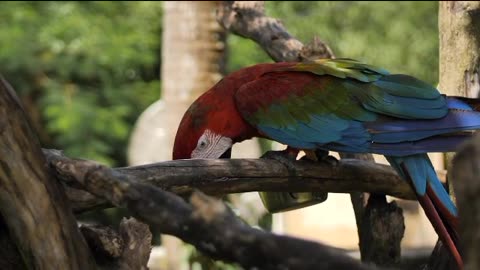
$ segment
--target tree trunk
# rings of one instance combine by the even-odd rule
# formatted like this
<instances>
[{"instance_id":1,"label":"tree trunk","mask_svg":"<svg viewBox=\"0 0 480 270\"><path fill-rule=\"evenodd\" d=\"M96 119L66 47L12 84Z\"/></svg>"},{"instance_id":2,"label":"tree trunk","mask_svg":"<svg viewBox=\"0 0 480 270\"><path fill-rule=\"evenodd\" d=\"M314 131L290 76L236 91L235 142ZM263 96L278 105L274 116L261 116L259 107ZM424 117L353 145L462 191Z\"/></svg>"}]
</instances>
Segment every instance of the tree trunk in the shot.
<instances>
[{"instance_id":1,"label":"tree trunk","mask_svg":"<svg viewBox=\"0 0 480 270\"><path fill-rule=\"evenodd\" d=\"M165 1L164 6L162 48L162 65L161 69L162 89L162 99L151 105L140 117L133 132L129 150L129 160L132 165L146 164L171 159L173 143L177 128L182 116L192 102L202 93L207 90L215 83L221 79L224 68L225 33L215 20L215 2L207 1L203 2L183 1Z\"/></svg>"},{"instance_id":2,"label":"tree trunk","mask_svg":"<svg viewBox=\"0 0 480 270\"><path fill-rule=\"evenodd\" d=\"M9 233L23 259L23 265L10 265L10 269L21 269L25 267L29 269L96 269L95 264L86 244L78 229L61 184L53 179L45 166L46 162L36 136L32 130L16 95L7 82L0 77L0 199L0 211Z\"/></svg>"},{"instance_id":3,"label":"tree trunk","mask_svg":"<svg viewBox=\"0 0 480 270\"><path fill-rule=\"evenodd\" d=\"M478 256L478 251L480 247L480 231L478 225L480 222L480 199L478 195L480 192L480 136L477 134L473 139L462 147L453 161L452 175L455 177L454 185L459 195L458 200L459 211L461 216L460 225L461 239L463 251L463 257L465 261L465 270L471 270L480 269L480 256Z\"/></svg>"},{"instance_id":4,"label":"tree trunk","mask_svg":"<svg viewBox=\"0 0 480 270\"><path fill-rule=\"evenodd\" d=\"M440 40L439 44L440 48L439 61L439 88L442 93L449 95L471 97L478 97L480 89L479 75L480 55L480 2L476 1L440 1L439 6L439 28ZM450 257L444 248L436 248L430 261L430 269L450 269L449 262L443 263L443 268L435 262L435 258ZM446 157L447 169L453 154L447 154ZM453 187L449 182L450 191L454 194Z\"/></svg>"},{"instance_id":5,"label":"tree trunk","mask_svg":"<svg viewBox=\"0 0 480 270\"><path fill-rule=\"evenodd\" d=\"M480 88L479 79L480 51L480 2L476 1L440 1L439 9L440 57L439 61L440 69L439 87L442 93L449 95L457 95L469 97L478 97Z\"/></svg>"}]
</instances>

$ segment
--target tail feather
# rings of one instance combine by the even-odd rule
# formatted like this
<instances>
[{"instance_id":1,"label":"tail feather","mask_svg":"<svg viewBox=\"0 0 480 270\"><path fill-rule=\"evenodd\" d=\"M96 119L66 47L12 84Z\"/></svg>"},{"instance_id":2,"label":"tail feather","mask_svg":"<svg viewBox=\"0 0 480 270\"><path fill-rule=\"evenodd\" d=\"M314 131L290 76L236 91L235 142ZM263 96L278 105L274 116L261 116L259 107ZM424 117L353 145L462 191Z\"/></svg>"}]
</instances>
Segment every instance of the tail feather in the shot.
<instances>
[{"instance_id":1,"label":"tail feather","mask_svg":"<svg viewBox=\"0 0 480 270\"><path fill-rule=\"evenodd\" d=\"M444 216L440 215L437 206L442 205L437 202L434 195L432 198L432 190L429 186L427 189L427 194L423 196L417 196L418 200L420 204L424 210L426 215L443 243L447 248L450 252L458 267L458 270L463 270L463 261L458 249L458 235L456 231L456 226L452 227L453 224L448 221L457 220L455 219L445 219Z\"/></svg>"},{"instance_id":2,"label":"tail feather","mask_svg":"<svg viewBox=\"0 0 480 270\"><path fill-rule=\"evenodd\" d=\"M395 170L405 179L410 182L416 193L418 199L432 225L442 241L449 249L456 261L460 269L462 269L462 261L457 248L458 242L458 236L457 232L458 224L458 212L456 207L449 195L441 183L427 154L419 154L399 157L395 156L387 156L387 159Z\"/></svg>"},{"instance_id":3,"label":"tail feather","mask_svg":"<svg viewBox=\"0 0 480 270\"><path fill-rule=\"evenodd\" d=\"M433 197L438 198L438 203L440 203L442 207L447 209L450 216L457 217L458 215L457 209L449 195L441 183L427 154L417 154L408 156L396 157L388 156L387 159L394 169L404 178L410 177L414 188L417 194L421 196L425 195L427 191L427 184L431 188Z\"/></svg>"}]
</instances>

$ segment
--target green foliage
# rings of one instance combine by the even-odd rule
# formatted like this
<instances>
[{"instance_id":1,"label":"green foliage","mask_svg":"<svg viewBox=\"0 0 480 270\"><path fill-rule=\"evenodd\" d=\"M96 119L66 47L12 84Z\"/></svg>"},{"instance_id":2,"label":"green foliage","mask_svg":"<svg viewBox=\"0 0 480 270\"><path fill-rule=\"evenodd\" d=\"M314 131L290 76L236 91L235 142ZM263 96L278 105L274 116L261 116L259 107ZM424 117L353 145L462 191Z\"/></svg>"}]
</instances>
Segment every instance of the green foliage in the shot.
<instances>
[{"instance_id":1,"label":"green foliage","mask_svg":"<svg viewBox=\"0 0 480 270\"><path fill-rule=\"evenodd\" d=\"M0 47L0 71L20 94L29 112L34 115L35 126L39 131L44 146L64 149L69 155L97 160L112 165L125 165L125 151L129 134L138 115L160 95L159 71L160 61L162 3L156 2L3 2L0 11L0 40L4 41ZM433 84L437 83L438 55L437 2L318 2L296 1L266 1L266 11L268 15L281 19L291 34L307 43L315 34L332 47L337 56L354 58L386 68L393 72L412 74ZM261 62L271 61L266 53L253 42L234 35L229 35L229 71Z\"/></svg>"},{"instance_id":2,"label":"green foliage","mask_svg":"<svg viewBox=\"0 0 480 270\"><path fill-rule=\"evenodd\" d=\"M361 1L266 1L266 8L267 15L280 19L292 35L306 44L316 35L330 46L337 57L345 57L357 59L363 62L383 67L394 73L403 73L413 75L432 84L436 84L438 80L438 2L406 1L375 2ZM247 40L230 35L229 40L231 55L230 71L253 63L271 61L266 54L262 52L260 47Z\"/></svg>"},{"instance_id":3,"label":"green foliage","mask_svg":"<svg viewBox=\"0 0 480 270\"><path fill-rule=\"evenodd\" d=\"M48 135L42 137L44 146L64 149L68 155L96 160L112 165L125 165L125 150L131 129L138 115L160 95L159 77L162 5L157 2L4 2L0 11L0 39L4 41L0 47L0 70L21 96L27 106L33 104L40 108L40 123L35 126L46 129L39 132Z\"/></svg>"}]
</instances>

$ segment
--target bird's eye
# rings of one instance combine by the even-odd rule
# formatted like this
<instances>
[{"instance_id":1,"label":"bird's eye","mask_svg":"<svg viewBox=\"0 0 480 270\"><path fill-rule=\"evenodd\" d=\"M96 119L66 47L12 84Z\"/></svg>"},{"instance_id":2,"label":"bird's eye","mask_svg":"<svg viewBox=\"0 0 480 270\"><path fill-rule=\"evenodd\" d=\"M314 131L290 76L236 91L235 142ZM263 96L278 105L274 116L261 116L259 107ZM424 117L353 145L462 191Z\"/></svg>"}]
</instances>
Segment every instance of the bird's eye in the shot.
<instances>
[{"instance_id":1,"label":"bird's eye","mask_svg":"<svg viewBox=\"0 0 480 270\"><path fill-rule=\"evenodd\" d=\"M207 146L207 141L205 137L203 135L199 140L197 146L200 149L202 149Z\"/></svg>"}]
</instances>

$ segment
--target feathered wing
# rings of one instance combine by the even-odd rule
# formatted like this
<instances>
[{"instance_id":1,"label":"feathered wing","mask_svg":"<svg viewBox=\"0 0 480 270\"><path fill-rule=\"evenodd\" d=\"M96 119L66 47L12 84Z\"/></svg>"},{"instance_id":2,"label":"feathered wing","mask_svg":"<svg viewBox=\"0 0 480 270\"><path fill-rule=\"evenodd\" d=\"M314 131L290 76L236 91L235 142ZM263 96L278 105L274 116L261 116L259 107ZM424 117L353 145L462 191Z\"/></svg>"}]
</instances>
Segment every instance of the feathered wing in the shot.
<instances>
[{"instance_id":1,"label":"feathered wing","mask_svg":"<svg viewBox=\"0 0 480 270\"><path fill-rule=\"evenodd\" d=\"M387 71L349 59L337 59L303 63L278 69L264 75L240 88L235 95L237 108L246 120L265 136L285 144L301 149L323 148L328 150L350 152L363 152L384 154L395 169L405 178L410 179L420 201L428 199L433 205L422 204L426 212L440 213L440 218L427 214L442 239L446 242L456 237L450 232L455 231L457 211L434 171L426 152L440 152L453 151L468 135L458 132L480 128L480 114L462 99L442 96L437 89L421 81L407 75L389 75ZM450 234L445 235L445 227L438 229L438 222L446 223Z\"/></svg>"},{"instance_id":2,"label":"feathered wing","mask_svg":"<svg viewBox=\"0 0 480 270\"><path fill-rule=\"evenodd\" d=\"M404 156L418 153L451 151L463 137L455 137L451 142L444 137L434 136L465 130L476 129L480 124L480 120L477 112L468 108L462 100L448 99L441 95L438 90L421 81L407 75L390 75L384 70L365 65L350 59L335 59L284 67L266 74L240 88L236 94L237 108L247 121L268 137L286 144L302 149L325 148L332 150L349 152L366 152L397 156ZM335 64L341 67L337 70L332 68ZM438 144L440 140L448 143Z\"/></svg>"}]
</instances>

